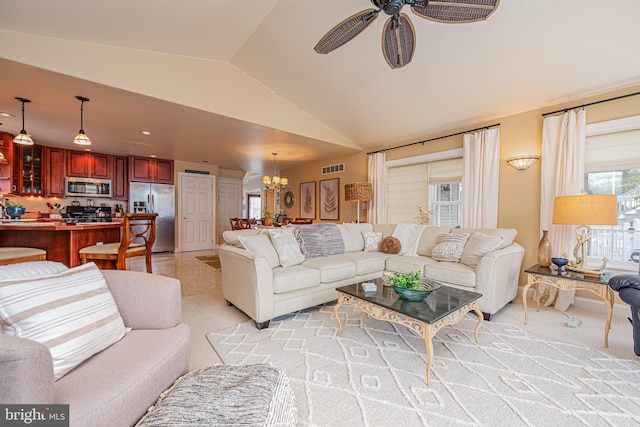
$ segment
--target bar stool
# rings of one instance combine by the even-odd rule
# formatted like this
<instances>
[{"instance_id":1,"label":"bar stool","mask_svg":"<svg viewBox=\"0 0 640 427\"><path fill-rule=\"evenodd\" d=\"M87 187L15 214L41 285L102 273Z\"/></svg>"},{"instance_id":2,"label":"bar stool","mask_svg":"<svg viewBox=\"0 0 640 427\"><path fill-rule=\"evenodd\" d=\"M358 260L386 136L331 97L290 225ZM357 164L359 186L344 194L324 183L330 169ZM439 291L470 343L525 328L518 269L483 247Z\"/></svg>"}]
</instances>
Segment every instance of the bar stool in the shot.
<instances>
[{"instance_id":1,"label":"bar stool","mask_svg":"<svg viewBox=\"0 0 640 427\"><path fill-rule=\"evenodd\" d=\"M44 250L36 248L22 247L0 247L0 265L5 265L18 263L32 261L45 261L47 252Z\"/></svg>"}]
</instances>

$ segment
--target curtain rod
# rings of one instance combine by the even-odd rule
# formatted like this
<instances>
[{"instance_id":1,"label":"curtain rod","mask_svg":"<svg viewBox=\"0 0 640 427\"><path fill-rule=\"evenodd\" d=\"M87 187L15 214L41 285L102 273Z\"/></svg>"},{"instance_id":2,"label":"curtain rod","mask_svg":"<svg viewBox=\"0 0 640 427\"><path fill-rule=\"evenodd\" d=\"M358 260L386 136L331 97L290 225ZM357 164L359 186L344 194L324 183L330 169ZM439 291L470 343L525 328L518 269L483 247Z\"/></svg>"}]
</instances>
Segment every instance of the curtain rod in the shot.
<instances>
[{"instance_id":1,"label":"curtain rod","mask_svg":"<svg viewBox=\"0 0 640 427\"><path fill-rule=\"evenodd\" d=\"M488 129L493 127L500 126L500 123L490 125L481 127L465 131L455 133L443 136L433 138L425 140L394 147L379 150L366 153L369 155L388 151L402 148L415 145L420 144L424 145L424 143L434 141L464 134L471 132L474 132L479 130Z\"/></svg>"},{"instance_id":2,"label":"curtain rod","mask_svg":"<svg viewBox=\"0 0 640 427\"><path fill-rule=\"evenodd\" d=\"M547 113L542 114L543 117L550 115L556 114L562 112L566 112L570 110L578 109L598 104L617 100L629 97L640 95L640 91L628 94L619 96L602 100L584 104L555 111Z\"/></svg>"}]
</instances>

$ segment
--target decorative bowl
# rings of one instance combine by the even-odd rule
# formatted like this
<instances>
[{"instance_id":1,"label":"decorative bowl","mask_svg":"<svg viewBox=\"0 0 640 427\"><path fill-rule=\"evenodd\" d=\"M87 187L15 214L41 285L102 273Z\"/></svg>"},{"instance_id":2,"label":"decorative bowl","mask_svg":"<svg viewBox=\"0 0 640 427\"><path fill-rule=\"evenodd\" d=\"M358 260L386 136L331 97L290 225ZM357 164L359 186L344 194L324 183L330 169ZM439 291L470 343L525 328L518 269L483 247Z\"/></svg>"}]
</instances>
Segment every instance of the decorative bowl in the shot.
<instances>
[{"instance_id":1,"label":"decorative bowl","mask_svg":"<svg viewBox=\"0 0 640 427\"><path fill-rule=\"evenodd\" d=\"M557 266L557 273L560 274L564 272L564 266L568 264L569 260L567 258L561 257L552 257L551 260L553 264Z\"/></svg>"},{"instance_id":2,"label":"decorative bowl","mask_svg":"<svg viewBox=\"0 0 640 427\"><path fill-rule=\"evenodd\" d=\"M6 210L6 214L10 216L13 219L18 219L23 215L25 214L26 208L12 207L8 207L4 210Z\"/></svg>"},{"instance_id":3,"label":"decorative bowl","mask_svg":"<svg viewBox=\"0 0 640 427\"><path fill-rule=\"evenodd\" d=\"M420 289L412 289L404 288L393 286L392 287L400 299L405 300L403 301L418 302L423 301L431 292L441 287L441 284L435 281L427 279L422 279L420 283Z\"/></svg>"}]
</instances>

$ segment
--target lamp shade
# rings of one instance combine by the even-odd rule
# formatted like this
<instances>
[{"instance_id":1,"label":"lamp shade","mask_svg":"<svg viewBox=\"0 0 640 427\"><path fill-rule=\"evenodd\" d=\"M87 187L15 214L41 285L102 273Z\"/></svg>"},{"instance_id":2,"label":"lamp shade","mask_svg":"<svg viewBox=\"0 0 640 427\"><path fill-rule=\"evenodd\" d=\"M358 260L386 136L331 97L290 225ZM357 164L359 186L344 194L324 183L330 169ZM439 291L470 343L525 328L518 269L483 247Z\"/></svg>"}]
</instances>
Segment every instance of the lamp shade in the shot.
<instances>
[{"instance_id":1,"label":"lamp shade","mask_svg":"<svg viewBox=\"0 0 640 427\"><path fill-rule=\"evenodd\" d=\"M617 199L616 195L610 194L605 195L590 195L560 196L554 198L553 224L578 225L618 225L617 210Z\"/></svg>"},{"instance_id":2,"label":"lamp shade","mask_svg":"<svg viewBox=\"0 0 640 427\"><path fill-rule=\"evenodd\" d=\"M372 185L367 182L365 183L353 183L345 185L345 201L370 201L372 198Z\"/></svg>"}]
</instances>

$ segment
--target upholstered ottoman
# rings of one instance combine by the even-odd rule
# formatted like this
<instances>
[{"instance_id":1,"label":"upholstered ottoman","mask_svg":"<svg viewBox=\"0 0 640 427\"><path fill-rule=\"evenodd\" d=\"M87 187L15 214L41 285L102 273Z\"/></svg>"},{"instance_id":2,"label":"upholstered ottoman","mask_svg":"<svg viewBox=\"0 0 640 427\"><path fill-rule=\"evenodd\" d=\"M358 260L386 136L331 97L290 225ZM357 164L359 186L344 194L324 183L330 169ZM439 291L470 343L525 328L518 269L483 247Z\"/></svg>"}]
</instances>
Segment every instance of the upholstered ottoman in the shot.
<instances>
[{"instance_id":1,"label":"upholstered ottoman","mask_svg":"<svg viewBox=\"0 0 640 427\"><path fill-rule=\"evenodd\" d=\"M297 419L297 410L294 404L294 396L287 377L281 370L266 364L252 365L216 365L187 373L176 381L173 386L163 393L156 403L136 425L136 427L183 426L295 426Z\"/></svg>"}]
</instances>

